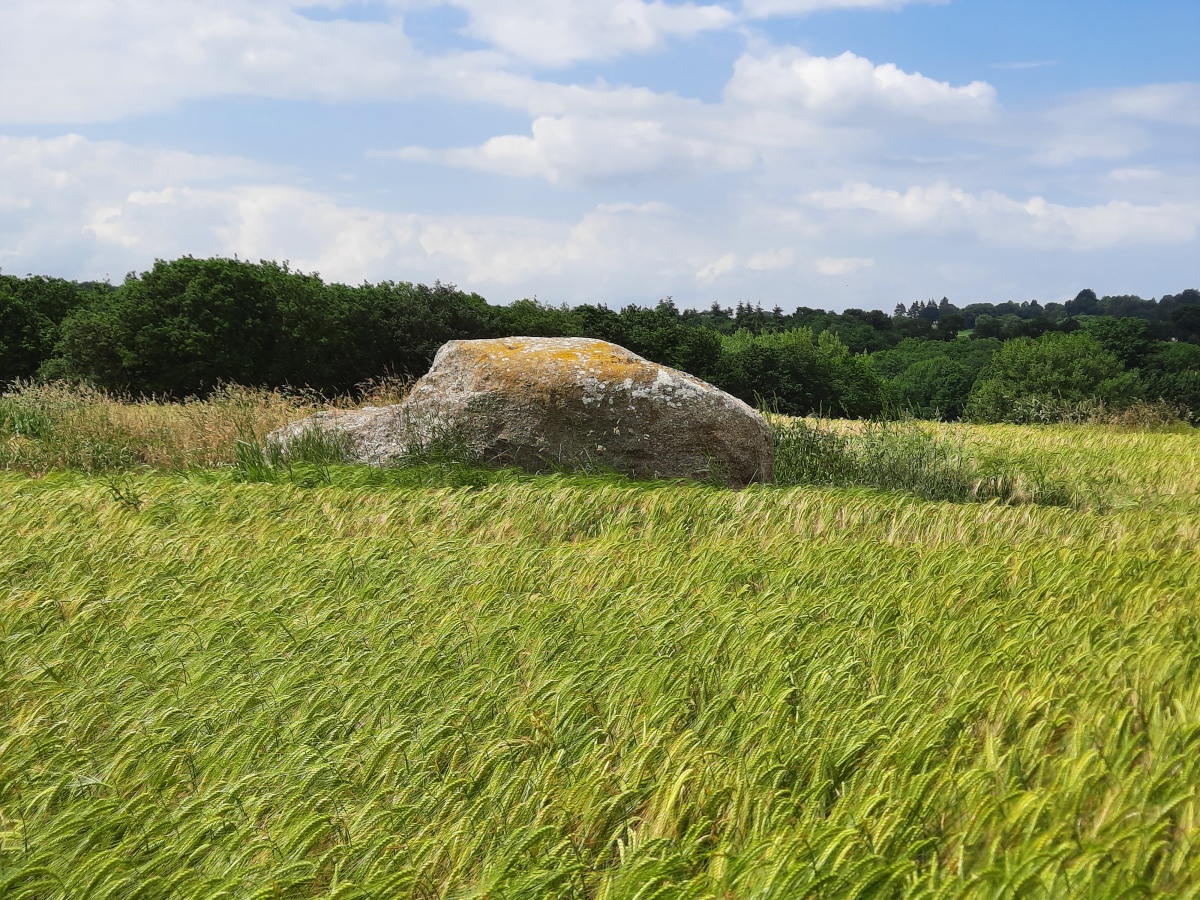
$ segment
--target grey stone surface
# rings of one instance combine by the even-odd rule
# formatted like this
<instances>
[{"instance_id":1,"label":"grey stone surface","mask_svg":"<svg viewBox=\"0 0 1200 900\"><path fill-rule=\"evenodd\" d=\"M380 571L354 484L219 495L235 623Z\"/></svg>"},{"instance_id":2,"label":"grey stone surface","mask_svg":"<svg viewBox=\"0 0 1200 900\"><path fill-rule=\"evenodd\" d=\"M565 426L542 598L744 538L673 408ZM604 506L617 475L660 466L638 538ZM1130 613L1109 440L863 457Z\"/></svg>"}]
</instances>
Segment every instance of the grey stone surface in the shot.
<instances>
[{"instance_id":1,"label":"grey stone surface","mask_svg":"<svg viewBox=\"0 0 1200 900\"><path fill-rule=\"evenodd\" d=\"M762 417L745 403L688 374L652 363L614 344L589 338L516 338L449 342L438 351L431 370L418 382L404 402L395 406L324 412L276 430L268 439L284 447L307 429L343 432L352 460L381 466L443 440L483 459L537 471L559 468L610 468L638 477L676 477L720 481L733 487L772 479L773 448L769 429Z\"/></svg>"}]
</instances>

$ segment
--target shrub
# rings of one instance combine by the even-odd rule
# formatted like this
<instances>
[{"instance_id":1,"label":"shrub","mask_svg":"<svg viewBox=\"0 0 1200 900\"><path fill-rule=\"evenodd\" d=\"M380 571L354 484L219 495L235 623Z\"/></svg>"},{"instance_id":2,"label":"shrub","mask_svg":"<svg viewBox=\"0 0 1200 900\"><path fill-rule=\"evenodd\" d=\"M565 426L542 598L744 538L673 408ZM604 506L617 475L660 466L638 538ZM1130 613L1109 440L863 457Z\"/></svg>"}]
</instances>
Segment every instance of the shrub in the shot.
<instances>
[{"instance_id":1,"label":"shrub","mask_svg":"<svg viewBox=\"0 0 1200 900\"><path fill-rule=\"evenodd\" d=\"M763 405L786 415L805 415L816 413L854 417L877 415L883 408L883 385L866 354L855 355L830 331L815 337L811 329L802 328L783 332L766 333L756 336L744 330L724 339L721 358L714 381L718 386L751 404Z\"/></svg>"},{"instance_id":2,"label":"shrub","mask_svg":"<svg viewBox=\"0 0 1200 900\"><path fill-rule=\"evenodd\" d=\"M59 337L59 326L65 316L78 306L87 292L82 285L58 279L35 277L21 279L10 276L0 276L0 386L14 381L33 377L42 363L49 357Z\"/></svg>"},{"instance_id":3,"label":"shrub","mask_svg":"<svg viewBox=\"0 0 1200 900\"><path fill-rule=\"evenodd\" d=\"M1191 420L1200 422L1200 345L1181 342L1160 342L1147 359L1142 374L1148 397L1160 399L1185 411Z\"/></svg>"},{"instance_id":4,"label":"shrub","mask_svg":"<svg viewBox=\"0 0 1200 900\"><path fill-rule=\"evenodd\" d=\"M921 418L959 419L972 386L972 374L966 366L946 356L938 356L918 361L908 367L888 384L892 403L902 411Z\"/></svg>"},{"instance_id":5,"label":"shrub","mask_svg":"<svg viewBox=\"0 0 1200 900\"><path fill-rule=\"evenodd\" d=\"M1109 316L1086 317L1081 323L1081 329L1083 333L1093 338L1109 353L1118 359L1126 368L1133 369L1143 365L1152 348L1152 344L1147 321L1135 318L1117 318Z\"/></svg>"},{"instance_id":6,"label":"shrub","mask_svg":"<svg viewBox=\"0 0 1200 900\"><path fill-rule=\"evenodd\" d=\"M1125 371L1120 361L1092 336L1079 332L1070 334L1050 333L1038 339L1018 338L1004 344L978 379L967 401L964 416L978 422L1014 422L1062 421L1071 418L1071 411L1100 403L1113 407L1123 406L1139 398L1144 390L1135 373Z\"/></svg>"},{"instance_id":7,"label":"shrub","mask_svg":"<svg viewBox=\"0 0 1200 900\"><path fill-rule=\"evenodd\" d=\"M323 312L321 281L271 263L258 265L238 260L182 258L169 263L159 260L149 272L127 278L120 287L65 319L56 357L44 370L45 376L87 380L102 389L179 397L208 393L223 381L254 385L282 385L292 376L310 373L285 371L302 353L308 368L319 368L330 341L338 338L338 330ZM290 345L296 338L304 345L294 350Z\"/></svg>"},{"instance_id":8,"label":"shrub","mask_svg":"<svg viewBox=\"0 0 1200 900\"><path fill-rule=\"evenodd\" d=\"M1122 408L1110 410L1102 408L1088 421L1097 424L1107 424L1138 431L1186 431L1193 420L1191 412L1185 408L1165 400L1160 399L1148 401L1138 401Z\"/></svg>"}]
</instances>

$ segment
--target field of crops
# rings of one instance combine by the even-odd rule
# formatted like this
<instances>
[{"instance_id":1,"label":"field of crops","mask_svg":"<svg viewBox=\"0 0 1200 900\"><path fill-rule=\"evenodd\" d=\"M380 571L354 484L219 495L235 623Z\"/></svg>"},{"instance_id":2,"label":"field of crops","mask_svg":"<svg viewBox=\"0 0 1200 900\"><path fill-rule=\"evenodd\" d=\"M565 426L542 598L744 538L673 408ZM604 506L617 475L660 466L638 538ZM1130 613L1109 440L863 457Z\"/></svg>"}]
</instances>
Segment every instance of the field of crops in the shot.
<instances>
[{"instance_id":1,"label":"field of crops","mask_svg":"<svg viewBox=\"0 0 1200 900\"><path fill-rule=\"evenodd\" d=\"M631 484L600 477L463 478L427 487L331 465L312 477L250 482L232 469L31 474L0 471L0 898L660 898L1200 896L1200 433L1141 433L1086 426L1046 428L944 426L985 452L1003 453L1103 500L1066 505L929 502L903 493L840 487L751 488L737 493L703 485ZM10 458L34 445L11 437Z\"/></svg>"}]
</instances>

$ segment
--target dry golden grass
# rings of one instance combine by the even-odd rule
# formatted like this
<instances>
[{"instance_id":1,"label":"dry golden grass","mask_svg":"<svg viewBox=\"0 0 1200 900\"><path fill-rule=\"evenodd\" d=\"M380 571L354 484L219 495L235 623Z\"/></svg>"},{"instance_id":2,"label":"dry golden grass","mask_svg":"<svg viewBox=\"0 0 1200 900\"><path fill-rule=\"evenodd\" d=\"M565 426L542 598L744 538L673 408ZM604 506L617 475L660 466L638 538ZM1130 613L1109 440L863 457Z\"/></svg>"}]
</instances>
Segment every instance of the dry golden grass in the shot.
<instances>
[{"instance_id":1,"label":"dry golden grass","mask_svg":"<svg viewBox=\"0 0 1200 900\"><path fill-rule=\"evenodd\" d=\"M329 401L314 395L225 386L206 399L174 403L115 397L102 391L60 384L20 386L0 397L0 467L35 474L71 469L93 472L140 467L172 471L228 465L235 461L238 440L261 440L269 431L328 406L385 405L400 402L408 386L397 379L382 379L369 385L358 399L339 398Z\"/></svg>"}]
</instances>

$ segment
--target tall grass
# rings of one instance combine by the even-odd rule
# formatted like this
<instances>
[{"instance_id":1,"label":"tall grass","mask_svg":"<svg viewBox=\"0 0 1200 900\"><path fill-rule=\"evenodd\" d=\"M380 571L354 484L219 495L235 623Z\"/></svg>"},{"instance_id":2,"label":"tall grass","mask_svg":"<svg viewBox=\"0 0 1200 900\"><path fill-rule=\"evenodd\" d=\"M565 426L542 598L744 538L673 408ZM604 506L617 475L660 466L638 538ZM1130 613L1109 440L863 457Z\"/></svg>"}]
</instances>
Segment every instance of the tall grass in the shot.
<instances>
[{"instance_id":1,"label":"tall grass","mask_svg":"<svg viewBox=\"0 0 1200 900\"><path fill-rule=\"evenodd\" d=\"M932 501L1030 503L1076 507L1085 504L1088 492L1029 466L1021 467L996 454L981 458L972 455L963 441L951 438L942 431L912 421L892 422L865 422L849 429L806 419L771 418L775 447L775 478L781 485L861 486L905 492Z\"/></svg>"},{"instance_id":2,"label":"tall grass","mask_svg":"<svg viewBox=\"0 0 1200 900\"><path fill-rule=\"evenodd\" d=\"M1004 421L1016 424L1088 424L1109 425L1136 430L1172 432L1187 432L1193 425L1193 415L1184 407L1164 400L1140 401L1128 404L1113 406L1101 400L1067 401L1051 397L1035 395L1016 399Z\"/></svg>"},{"instance_id":3,"label":"tall grass","mask_svg":"<svg viewBox=\"0 0 1200 900\"><path fill-rule=\"evenodd\" d=\"M313 401L276 392L258 391L230 386L205 399L173 404L120 398L82 386L50 385L24 385L0 395L0 467L38 474L58 469L74 469L92 473L123 470L144 466L168 471L233 463L238 441L253 437L308 413Z\"/></svg>"},{"instance_id":4,"label":"tall grass","mask_svg":"<svg viewBox=\"0 0 1200 900\"><path fill-rule=\"evenodd\" d=\"M307 393L258 390L228 385L204 399L170 403L120 397L84 386L60 384L20 384L0 395L0 468L35 474L72 469L90 473L111 472L142 468L175 471L237 464L243 443L260 443L269 431L331 405L344 406L356 403L381 405L400 401L408 386L392 378L362 385L364 392L353 400L346 397L329 400Z\"/></svg>"},{"instance_id":5,"label":"tall grass","mask_svg":"<svg viewBox=\"0 0 1200 900\"><path fill-rule=\"evenodd\" d=\"M5 900L109 897L506 898L1091 897L1196 894L1200 889L1200 526L1194 501L1200 442L1182 435L1142 467L1126 434L1078 456L1079 468L1141 475L1164 503L1096 513L1032 505L930 504L912 497L836 487L742 490L550 477L432 490L387 482L356 485L361 469L330 465L328 483L241 483L226 475L0 476L0 890ZM1071 431L1004 431L1052 458L1071 445Z\"/></svg>"}]
</instances>

